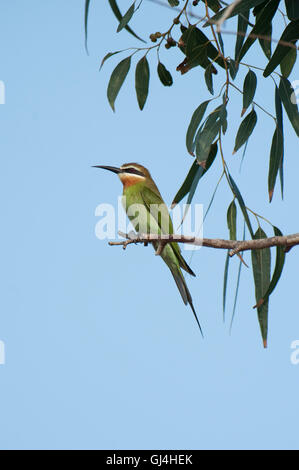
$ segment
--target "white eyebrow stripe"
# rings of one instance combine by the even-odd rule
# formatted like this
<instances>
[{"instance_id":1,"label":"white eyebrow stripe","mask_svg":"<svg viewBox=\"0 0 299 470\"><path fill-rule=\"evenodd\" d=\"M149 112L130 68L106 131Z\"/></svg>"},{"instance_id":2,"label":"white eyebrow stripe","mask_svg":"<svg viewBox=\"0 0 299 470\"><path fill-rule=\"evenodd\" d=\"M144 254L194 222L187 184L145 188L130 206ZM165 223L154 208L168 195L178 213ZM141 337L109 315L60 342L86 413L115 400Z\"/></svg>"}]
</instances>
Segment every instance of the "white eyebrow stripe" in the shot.
<instances>
[{"instance_id":1,"label":"white eyebrow stripe","mask_svg":"<svg viewBox=\"0 0 299 470\"><path fill-rule=\"evenodd\" d=\"M126 175L130 176L131 177L143 179L145 179L145 176L141 175L138 175L134 173L130 173L122 172L118 175L121 179L121 176Z\"/></svg>"}]
</instances>

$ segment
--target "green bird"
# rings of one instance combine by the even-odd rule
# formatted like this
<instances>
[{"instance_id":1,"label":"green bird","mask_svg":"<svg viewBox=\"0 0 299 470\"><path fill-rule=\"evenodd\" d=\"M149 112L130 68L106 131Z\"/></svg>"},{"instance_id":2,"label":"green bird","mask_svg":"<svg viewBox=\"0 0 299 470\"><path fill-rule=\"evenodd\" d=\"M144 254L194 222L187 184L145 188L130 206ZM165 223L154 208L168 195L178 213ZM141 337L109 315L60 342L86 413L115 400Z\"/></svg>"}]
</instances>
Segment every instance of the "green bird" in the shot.
<instances>
[{"instance_id":1,"label":"green bird","mask_svg":"<svg viewBox=\"0 0 299 470\"><path fill-rule=\"evenodd\" d=\"M174 233L171 217L159 191L148 170L142 165L135 163L127 163L119 167L96 165L95 168L101 168L116 173L119 177L123 185L123 202L124 208L137 234L150 234L165 235ZM194 308L192 298L183 275L182 269L194 276L195 275L182 256L180 248L177 243L173 242L165 245L160 256L167 265L172 274L185 305L189 304L195 317L197 323L202 335L202 330ZM157 250L158 246L158 242L153 242L154 249Z\"/></svg>"}]
</instances>

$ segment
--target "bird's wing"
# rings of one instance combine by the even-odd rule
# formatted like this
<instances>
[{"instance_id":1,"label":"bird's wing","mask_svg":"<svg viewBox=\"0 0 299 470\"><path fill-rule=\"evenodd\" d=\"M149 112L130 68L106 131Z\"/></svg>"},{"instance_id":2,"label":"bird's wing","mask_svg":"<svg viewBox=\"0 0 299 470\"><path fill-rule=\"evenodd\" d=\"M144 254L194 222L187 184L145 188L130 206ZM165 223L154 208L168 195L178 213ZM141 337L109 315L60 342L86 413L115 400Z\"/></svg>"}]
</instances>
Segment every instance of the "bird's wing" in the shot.
<instances>
[{"instance_id":1,"label":"bird's wing","mask_svg":"<svg viewBox=\"0 0 299 470\"><path fill-rule=\"evenodd\" d=\"M164 234L174 234L172 221L167 207L159 193L158 195L148 187L143 187L141 190L141 195L144 203L148 210L154 218L158 224L163 235ZM193 276L196 275L188 265L182 255L180 248L178 244L173 242L171 246L176 257L179 263L180 267Z\"/></svg>"}]
</instances>

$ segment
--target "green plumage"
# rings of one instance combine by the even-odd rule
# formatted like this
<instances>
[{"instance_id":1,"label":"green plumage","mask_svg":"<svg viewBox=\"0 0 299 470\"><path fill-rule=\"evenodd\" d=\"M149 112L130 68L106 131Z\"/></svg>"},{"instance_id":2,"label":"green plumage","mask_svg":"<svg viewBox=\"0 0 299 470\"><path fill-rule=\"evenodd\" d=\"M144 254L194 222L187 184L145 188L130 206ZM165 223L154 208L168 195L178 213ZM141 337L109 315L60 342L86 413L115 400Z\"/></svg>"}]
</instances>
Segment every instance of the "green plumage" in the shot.
<instances>
[{"instance_id":1,"label":"green plumage","mask_svg":"<svg viewBox=\"0 0 299 470\"><path fill-rule=\"evenodd\" d=\"M123 196L123 202L125 210L135 230L139 234L151 234L162 235L173 234L173 227L170 215L161 195L148 170L142 165L135 163L123 164L120 168L110 166L96 165L96 168L102 168L117 174L122 182L124 187ZM185 304L189 304L192 310L200 330L202 332L193 304L192 299L182 272L182 269L194 276L195 275L182 256L179 245L173 242L165 245L160 255L170 270L172 274L182 298ZM152 242L156 251L158 247L158 242Z\"/></svg>"}]
</instances>

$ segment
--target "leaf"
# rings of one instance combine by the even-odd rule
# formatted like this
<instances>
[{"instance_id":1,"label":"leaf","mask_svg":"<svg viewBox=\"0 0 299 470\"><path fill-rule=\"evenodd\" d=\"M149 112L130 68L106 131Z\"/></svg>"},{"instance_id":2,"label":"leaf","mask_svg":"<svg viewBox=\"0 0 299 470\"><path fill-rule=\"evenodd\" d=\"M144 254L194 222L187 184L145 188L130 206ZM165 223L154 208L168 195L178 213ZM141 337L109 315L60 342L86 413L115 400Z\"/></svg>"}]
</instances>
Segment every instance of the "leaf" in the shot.
<instances>
[{"instance_id":1,"label":"leaf","mask_svg":"<svg viewBox=\"0 0 299 470\"><path fill-rule=\"evenodd\" d=\"M168 2L171 7L175 7L179 5L179 0L168 0Z\"/></svg>"},{"instance_id":2,"label":"leaf","mask_svg":"<svg viewBox=\"0 0 299 470\"><path fill-rule=\"evenodd\" d=\"M131 55L121 61L115 68L112 73L109 82L107 91L107 95L109 103L113 111L115 111L115 107L114 104L121 87L122 86L127 75L129 71L131 63Z\"/></svg>"},{"instance_id":3,"label":"leaf","mask_svg":"<svg viewBox=\"0 0 299 470\"><path fill-rule=\"evenodd\" d=\"M200 29L193 25L184 31L180 41L186 44L186 50L185 52L189 62L193 67L199 65L206 69L206 68L210 63L208 57L214 61L223 68L226 68L222 57L220 57L218 51L211 41ZM213 69L213 73L217 73L215 67Z\"/></svg>"},{"instance_id":4,"label":"leaf","mask_svg":"<svg viewBox=\"0 0 299 470\"><path fill-rule=\"evenodd\" d=\"M233 200L228 208L227 215L227 223L230 235L230 240L236 240L237 237L236 234L237 229L236 226L237 208L234 200Z\"/></svg>"},{"instance_id":5,"label":"leaf","mask_svg":"<svg viewBox=\"0 0 299 470\"><path fill-rule=\"evenodd\" d=\"M118 20L120 22L122 19L122 15L118 7L116 0L108 0L111 8L114 14ZM127 24L125 27L125 28L127 31L140 41L145 42L145 41L138 36Z\"/></svg>"},{"instance_id":6,"label":"leaf","mask_svg":"<svg viewBox=\"0 0 299 470\"><path fill-rule=\"evenodd\" d=\"M122 18L121 19L117 29L117 32L119 32L124 28L125 28L131 19L135 11L135 2L133 2L133 3Z\"/></svg>"},{"instance_id":7,"label":"leaf","mask_svg":"<svg viewBox=\"0 0 299 470\"><path fill-rule=\"evenodd\" d=\"M253 131L256 125L257 121L257 115L255 111L256 110L252 110L245 118L241 123L236 136L234 149L233 154L235 154L246 142L249 138Z\"/></svg>"},{"instance_id":8,"label":"leaf","mask_svg":"<svg viewBox=\"0 0 299 470\"><path fill-rule=\"evenodd\" d=\"M213 96L214 93L213 86L212 69L213 65L211 64L206 68L205 72L204 77L205 75L205 81L208 89Z\"/></svg>"},{"instance_id":9,"label":"leaf","mask_svg":"<svg viewBox=\"0 0 299 470\"><path fill-rule=\"evenodd\" d=\"M241 49L244 42L246 33L248 26L249 14L249 10L240 15L238 15L238 25L236 42L235 49L235 60L238 61L238 57Z\"/></svg>"},{"instance_id":10,"label":"leaf","mask_svg":"<svg viewBox=\"0 0 299 470\"><path fill-rule=\"evenodd\" d=\"M268 39L265 39L259 38L259 42L262 49L264 53L268 60L270 60L272 53L271 45L272 33L272 23L269 23L267 27L265 27L265 30L263 36L264 36Z\"/></svg>"},{"instance_id":11,"label":"leaf","mask_svg":"<svg viewBox=\"0 0 299 470\"><path fill-rule=\"evenodd\" d=\"M289 51L282 60L280 64L280 66L281 72L284 77L288 78L291 73L296 62L297 56L297 49L290 49Z\"/></svg>"},{"instance_id":12,"label":"leaf","mask_svg":"<svg viewBox=\"0 0 299 470\"><path fill-rule=\"evenodd\" d=\"M102 60L100 66L99 70L101 70L101 69L106 61L108 59L114 55L124 51L125 50L118 50L120 51L111 52L107 53Z\"/></svg>"},{"instance_id":13,"label":"leaf","mask_svg":"<svg viewBox=\"0 0 299 470\"><path fill-rule=\"evenodd\" d=\"M291 20L295 20L299 19L299 5L298 0L285 0L285 4L288 17Z\"/></svg>"},{"instance_id":14,"label":"leaf","mask_svg":"<svg viewBox=\"0 0 299 470\"><path fill-rule=\"evenodd\" d=\"M206 163L206 167L204 168L198 164L197 160L195 160L190 169L181 187L174 198L171 207L172 208L176 206L191 190L193 182L196 177L198 178L195 189L199 180L209 169L212 165L216 157L218 148L216 143L212 145L209 156Z\"/></svg>"},{"instance_id":15,"label":"leaf","mask_svg":"<svg viewBox=\"0 0 299 470\"><path fill-rule=\"evenodd\" d=\"M282 105L279 93L277 86L275 86L275 105L276 113L277 125L281 133L282 138L284 143L283 121L283 116ZM283 166L284 154L283 154L279 170L280 174L281 192L282 197L283 199L284 189L284 183Z\"/></svg>"},{"instance_id":16,"label":"leaf","mask_svg":"<svg viewBox=\"0 0 299 470\"><path fill-rule=\"evenodd\" d=\"M199 181L205 173L206 173L213 163L215 159L218 150L217 143L214 143L211 147L209 155L207 161L206 168L200 165L198 165L198 169L194 179L191 186L187 200L187 206L185 212L183 216L183 221L185 217L194 195Z\"/></svg>"},{"instance_id":17,"label":"leaf","mask_svg":"<svg viewBox=\"0 0 299 470\"><path fill-rule=\"evenodd\" d=\"M210 9L216 13L217 12L221 9L221 6L218 0L207 0L207 4ZM204 2L205 4L205 0L201 0Z\"/></svg>"},{"instance_id":18,"label":"leaf","mask_svg":"<svg viewBox=\"0 0 299 470\"><path fill-rule=\"evenodd\" d=\"M217 35L221 51L223 55L224 56L225 56L224 45L224 44L221 33L219 32L217 32Z\"/></svg>"},{"instance_id":19,"label":"leaf","mask_svg":"<svg viewBox=\"0 0 299 470\"><path fill-rule=\"evenodd\" d=\"M241 117L243 116L248 108L252 102L255 95L257 84L257 78L255 73L251 70L250 69L245 78L243 88L243 107L241 115Z\"/></svg>"},{"instance_id":20,"label":"leaf","mask_svg":"<svg viewBox=\"0 0 299 470\"><path fill-rule=\"evenodd\" d=\"M230 58L229 65L229 71L232 79L234 80L236 77L239 67L238 63L234 60Z\"/></svg>"},{"instance_id":21,"label":"leaf","mask_svg":"<svg viewBox=\"0 0 299 470\"><path fill-rule=\"evenodd\" d=\"M233 321L234 321L237 303L238 296L240 283L241 273L242 268L243 264L242 257L243 253L242 251L239 263L238 273L237 280L235 296L233 310L230 326L230 332L232 329ZM244 222L243 237L243 241L245 240L246 228Z\"/></svg>"},{"instance_id":22,"label":"leaf","mask_svg":"<svg viewBox=\"0 0 299 470\"><path fill-rule=\"evenodd\" d=\"M266 302L275 289L281 276L285 262L285 252L284 247L280 246L276 246L276 262L274 272L269 286L268 289L262 297L254 307L255 308L259 307ZM276 227L273 227L275 236L283 236L282 232Z\"/></svg>"},{"instance_id":23,"label":"leaf","mask_svg":"<svg viewBox=\"0 0 299 470\"><path fill-rule=\"evenodd\" d=\"M253 239L254 233L251 224L246 207L242 196L235 182L230 174L228 172L229 183L233 193L237 199L240 206L240 208L243 214L244 219L249 230L251 236Z\"/></svg>"},{"instance_id":24,"label":"leaf","mask_svg":"<svg viewBox=\"0 0 299 470\"><path fill-rule=\"evenodd\" d=\"M224 105L222 105L215 109L208 117L202 130L198 132L195 139L196 151L196 157L199 162L205 162L207 159L210 151L211 145L219 133L222 123L220 117L221 110Z\"/></svg>"},{"instance_id":25,"label":"leaf","mask_svg":"<svg viewBox=\"0 0 299 470\"><path fill-rule=\"evenodd\" d=\"M281 77L279 87L279 94L284 107L290 121L298 137L299 137L299 116L298 107L296 101L296 96L295 92L287 78Z\"/></svg>"},{"instance_id":26,"label":"leaf","mask_svg":"<svg viewBox=\"0 0 299 470\"><path fill-rule=\"evenodd\" d=\"M269 76L282 61L284 57L289 53L290 47L280 43L279 42L276 48L263 73L264 77ZM280 41L295 43L298 38L299 40L299 19L288 24L283 33L280 39Z\"/></svg>"},{"instance_id":27,"label":"leaf","mask_svg":"<svg viewBox=\"0 0 299 470\"><path fill-rule=\"evenodd\" d=\"M270 248L265 248L258 250L252 250L252 263L255 286L255 294L257 302L260 300L263 295L268 289L270 284L271 268L271 253ZM268 324L268 300L258 307L258 318L260 326L263 342L265 349L267 346ZM256 239L267 238L266 234L260 227L255 234L253 238Z\"/></svg>"},{"instance_id":28,"label":"leaf","mask_svg":"<svg viewBox=\"0 0 299 470\"><path fill-rule=\"evenodd\" d=\"M225 321L226 302L227 289L228 279L229 263L230 259L229 252L228 250L226 257L224 272L223 291L223 321Z\"/></svg>"},{"instance_id":29,"label":"leaf","mask_svg":"<svg viewBox=\"0 0 299 470\"><path fill-rule=\"evenodd\" d=\"M85 12L84 19L85 37L85 49L88 55L88 48L87 44L88 36L88 16L89 12L90 0L85 0Z\"/></svg>"},{"instance_id":30,"label":"leaf","mask_svg":"<svg viewBox=\"0 0 299 470\"><path fill-rule=\"evenodd\" d=\"M161 62L158 62L157 71L160 80L164 86L170 86L173 84L173 80L171 74Z\"/></svg>"},{"instance_id":31,"label":"leaf","mask_svg":"<svg viewBox=\"0 0 299 470\"><path fill-rule=\"evenodd\" d=\"M197 109L195 110L193 114L189 125L188 128L186 136L186 146L189 153L193 156L194 156L194 148L195 146L194 141L194 137L197 130L204 115L210 100L207 100L199 105Z\"/></svg>"},{"instance_id":32,"label":"leaf","mask_svg":"<svg viewBox=\"0 0 299 470\"><path fill-rule=\"evenodd\" d=\"M143 110L148 95L149 85L150 71L148 62L146 56L142 57L136 65L135 78L135 86L137 98L140 110Z\"/></svg>"},{"instance_id":33,"label":"leaf","mask_svg":"<svg viewBox=\"0 0 299 470\"><path fill-rule=\"evenodd\" d=\"M222 130L224 136L227 130L228 125L227 120L227 112L226 105L224 104L221 109L219 117L221 122Z\"/></svg>"},{"instance_id":34,"label":"leaf","mask_svg":"<svg viewBox=\"0 0 299 470\"><path fill-rule=\"evenodd\" d=\"M238 4L237 4L231 13L228 18L231 18L242 13L244 13L256 6L264 2L264 0L243 0ZM217 13L211 18L210 22L205 23L204 27L206 27L210 25L210 24L219 20L227 10L227 7Z\"/></svg>"},{"instance_id":35,"label":"leaf","mask_svg":"<svg viewBox=\"0 0 299 470\"><path fill-rule=\"evenodd\" d=\"M266 35L267 30L269 30L269 26L274 16L277 11L280 1L281 0L272 0L267 3L260 13L258 15L256 19L256 24L251 30L250 34L255 36L255 37L249 36L246 40L239 54L238 61L241 61L252 45L256 40L257 35Z\"/></svg>"},{"instance_id":36,"label":"leaf","mask_svg":"<svg viewBox=\"0 0 299 470\"><path fill-rule=\"evenodd\" d=\"M230 234L230 239L232 240L236 240L236 222L237 210L235 202L233 200L230 205L227 212L227 223ZM226 258L224 273L223 294L223 320L225 321L226 298L227 286L228 277L229 261L230 261L229 250L228 250Z\"/></svg>"},{"instance_id":37,"label":"leaf","mask_svg":"<svg viewBox=\"0 0 299 470\"><path fill-rule=\"evenodd\" d=\"M283 137L280 130L277 126L273 136L270 154L269 168L268 179L268 186L269 198L270 202L272 201L277 175L282 162L283 154Z\"/></svg>"}]
</instances>

